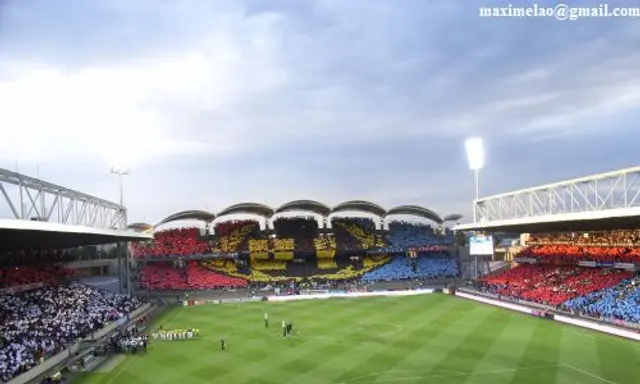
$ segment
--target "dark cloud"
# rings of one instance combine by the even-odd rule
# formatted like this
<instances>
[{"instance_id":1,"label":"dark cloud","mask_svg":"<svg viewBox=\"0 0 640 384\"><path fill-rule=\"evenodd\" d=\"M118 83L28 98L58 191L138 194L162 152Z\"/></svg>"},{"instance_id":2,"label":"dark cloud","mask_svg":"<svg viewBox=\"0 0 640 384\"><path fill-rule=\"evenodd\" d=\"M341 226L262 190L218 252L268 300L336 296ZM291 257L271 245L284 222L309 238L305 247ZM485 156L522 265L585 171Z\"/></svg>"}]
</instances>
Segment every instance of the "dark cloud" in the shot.
<instances>
[{"instance_id":1,"label":"dark cloud","mask_svg":"<svg viewBox=\"0 0 640 384\"><path fill-rule=\"evenodd\" d=\"M488 19L478 17L478 6L503 6L503 2L433 1L339 1L186 1L176 2L134 1L11 1L3 8L0 59L0 125L18 127L0 145L2 165L10 168L18 157L26 170L39 163L43 175L64 184L115 199L116 190L104 157L132 156L133 171L126 184L126 198L134 220L145 218L150 222L182 209L206 208L216 210L241 200L277 205L296 198L315 198L333 204L352 198L367 198L388 206L405 203L423 204L444 214L458 212L469 216L473 188L461 142L471 134L486 138L487 166L481 175L481 191L486 194L634 165L637 109L640 104L640 30L636 20L586 19L564 22L553 19ZM50 98L37 97L46 86Z\"/></svg>"}]
</instances>

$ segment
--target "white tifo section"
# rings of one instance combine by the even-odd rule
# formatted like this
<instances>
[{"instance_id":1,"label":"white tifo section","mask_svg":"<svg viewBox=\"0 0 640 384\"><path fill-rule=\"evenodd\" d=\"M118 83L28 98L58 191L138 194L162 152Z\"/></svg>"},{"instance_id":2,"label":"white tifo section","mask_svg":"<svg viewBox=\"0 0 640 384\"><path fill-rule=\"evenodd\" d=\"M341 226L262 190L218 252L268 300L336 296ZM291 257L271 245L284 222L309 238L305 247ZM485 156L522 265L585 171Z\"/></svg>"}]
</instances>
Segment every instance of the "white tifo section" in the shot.
<instances>
[{"instance_id":1,"label":"white tifo section","mask_svg":"<svg viewBox=\"0 0 640 384\"><path fill-rule=\"evenodd\" d=\"M296 301L300 300L319 299L342 298L351 298L374 297L388 297L409 296L426 294L430 294L435 291L432 289L420 289L422 290L399 291L390 291L368 292L340 293L333 293L313 295L304 295L282 296L269 296L267 301L275 302Z\"/></svg>"},{"instance_id":2,"label":"white tifo section","mask_svg":"<svg viewBox=\"0 0 640 384\"><path fill-rule=\"evenodd\" d=\"M640 333L588 321L560 315L554 315L554 320L559 322L581 327L637 341L640 341ZM496 306L528 314L532 314L532 309L524 306L503 302L460 292L455 292L456 296Z\"/></svg>"}]
</instances>

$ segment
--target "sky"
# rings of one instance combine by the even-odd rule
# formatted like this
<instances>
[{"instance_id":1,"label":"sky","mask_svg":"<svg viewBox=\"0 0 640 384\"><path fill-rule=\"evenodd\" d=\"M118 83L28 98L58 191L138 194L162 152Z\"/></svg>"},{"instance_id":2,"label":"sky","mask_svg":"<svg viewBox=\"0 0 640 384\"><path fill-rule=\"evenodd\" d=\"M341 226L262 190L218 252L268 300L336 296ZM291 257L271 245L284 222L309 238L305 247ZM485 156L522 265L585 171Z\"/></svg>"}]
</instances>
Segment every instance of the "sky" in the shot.
<instances>
[{"instance_id":1,"label":"sky","mask_svg":"<svg viewBox=\"0 0 640 384\"><path fill-rule=\"evenodd\" d=\"M278 0L108 0L0 0L0 166L115 201L119 199L118 179L109 172L111 164L132 169L124 179L124 201L129 211L129 221L154 223L177 211L196 209L216 212L234 203L250 201L276 206L294 199L316 199L330 205L353 199L369 200L387 207L403 204L420 204L444 215L458 213L470 220L474 188L464 151L464 140L471 136L483 137L488 158L479 178L481 196L637 165L640 101L640 23L632 19L598 18L565 21L543 18L479 18L478 6L505 6L504 1L432 0ZM593 1L574 1L581 6L596 5ZM530 5L532 1L512 2L513 6ZM634 2L610 1L627 7ZM538 0L539 6L558 3Z\"/></svg>"}]
</instances>

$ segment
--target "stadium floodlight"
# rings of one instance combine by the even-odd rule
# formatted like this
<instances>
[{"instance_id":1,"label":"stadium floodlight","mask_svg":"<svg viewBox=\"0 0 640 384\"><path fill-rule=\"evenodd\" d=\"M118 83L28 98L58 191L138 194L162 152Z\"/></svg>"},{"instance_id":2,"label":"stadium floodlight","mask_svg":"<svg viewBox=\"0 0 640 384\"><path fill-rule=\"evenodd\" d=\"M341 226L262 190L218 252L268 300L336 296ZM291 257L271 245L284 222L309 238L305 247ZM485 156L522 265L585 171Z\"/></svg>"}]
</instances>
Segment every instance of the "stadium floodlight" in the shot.
<instances>
[{"instance_id":1,"label":"stadium floodlight","mask_svg":"<svg viewBox=\"0 0 640 384\"><path fill-rule=\"evenodd\" d=\"M465 146L467 158L470 170L474 171L475 197L473 211L474 219L474 223L477 222L475 204L479 198L479 171L484 167L485 159L485 155L484 146L482 138L477 137L473 137L465 140Z\"/></svg>"},{"instance_id":2,"label":"stadium floodlight","mask_svg":"<svg viewBox=\"0 0 640 384\"><path fill-rule=\"evenodd\" d=\"M130 173L130 169L129 167L119 166L112 166L111 169L111 173L114 174L118 175L119 189L119 201L121 206L123 206L123 176L129 175Z\"/></svg>"}]
</instances>

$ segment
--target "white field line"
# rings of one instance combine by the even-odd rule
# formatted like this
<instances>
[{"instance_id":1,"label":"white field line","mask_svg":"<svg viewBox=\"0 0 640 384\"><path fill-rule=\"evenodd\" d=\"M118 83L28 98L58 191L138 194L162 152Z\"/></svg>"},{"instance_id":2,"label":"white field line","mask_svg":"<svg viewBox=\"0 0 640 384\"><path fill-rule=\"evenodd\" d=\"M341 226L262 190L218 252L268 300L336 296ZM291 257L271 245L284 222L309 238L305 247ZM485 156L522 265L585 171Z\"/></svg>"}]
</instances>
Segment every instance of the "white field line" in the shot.
<instances>
[{"instance_id":1,"label":"white field line","mask_svg":"<svg viewBox=\"0 0 640 384\"><path fill-rule=\"evenodd\" d=\"M137 358L140 355L134 355L132 358L120 367L119 368L115 374L110 377L106 384L110 384L122 374Z\"/></svg>"},{"instance_id":2,"label":"white field line","mask_svg":"<svg viewBox=\"0 0 640 384\"><path fill-rule=\"evenodd\" d=\"M482 375L497 374L509 372L513 372L523 370L534 370L547 369L560 367L563 365L547 365L549 366L526 367L505 369L469 372L465 372L419 376L405 377L400 377L385 379L379 379L375 380L376 383L389 382L403 381L407 380L428 379L452 377L458 377L476 375ZM372 374L353 378L339 383L341 384L345 384L353 382L366 377L374 375ZM413 372L428 372L426 371L414 370ZM409 369L405 372L411 372ZM366 383L361 381L358 383Z\"/></svg>"},{"instance_id":3,"label":"white field line","mask_svg":"<svg viewBox=\"0 0 640 384\"><path fill-rule=\"evenodd\" d=\"M586 371L573 366L568 364L563 364L563 366L570 369L574 371L591 377L599 380L606 383L613 384L617 384L617 383L606 379Z\"/></svg>"},{"instance_id":4,"label":"white field line","mask_svg":"<svg viewBox=\"0 0 640 384\"><path fill-rule=\"evenodd\" d=\"M635 347L639 344L632 345L633 342L628 343L622 340L616 339L608 339L601 336L597 334L593 335L581 332L575 331L573 333L578 336L591 339L602 341L608 344L622 346L628 346L636 351L640 351L640 347Z\"/></svg>"},{"instance_id":5,"label":"white field line","mask_svg":"<svg viewBox=\"0 0 640 384\"><path fill-rule=\"evenodd\" d=\"M404 370L393 370L377 372L355 377L340 383L348 383L362 379L370 377L379 377L396 373L409 372L425 372L421 370L409 369ZM435 370L433 371L429 371L435 374L439 373L452 374L464 374L464 372L457 371L441 370Z\"/></svg>"},{"instance_id":6,"label":"white field line","mask_svg":"<svg viewBox=\"0 0 640 384\"><path fill-rule=\"evenodd\" d=\"M124 372L140 355L136 353L130 360L125 363L121 363L114 375L110 377L106 384L110 384ZM180 309L173 313L168 316L165 320L165 322L169 322L178 316L182 314L184 307L181 307Z\"/></svg>"}]
</instances>

